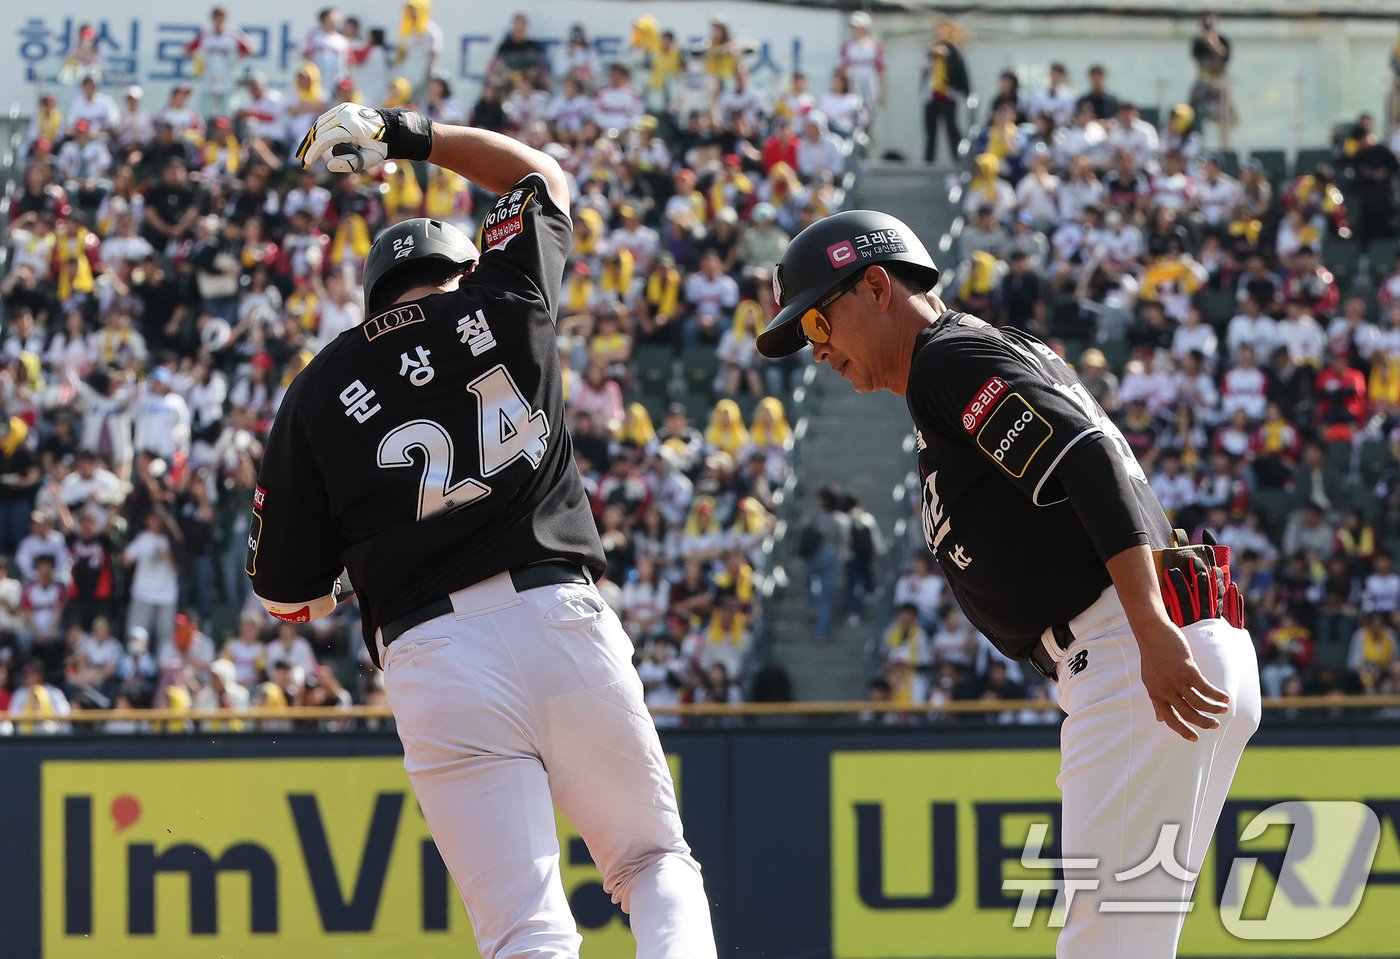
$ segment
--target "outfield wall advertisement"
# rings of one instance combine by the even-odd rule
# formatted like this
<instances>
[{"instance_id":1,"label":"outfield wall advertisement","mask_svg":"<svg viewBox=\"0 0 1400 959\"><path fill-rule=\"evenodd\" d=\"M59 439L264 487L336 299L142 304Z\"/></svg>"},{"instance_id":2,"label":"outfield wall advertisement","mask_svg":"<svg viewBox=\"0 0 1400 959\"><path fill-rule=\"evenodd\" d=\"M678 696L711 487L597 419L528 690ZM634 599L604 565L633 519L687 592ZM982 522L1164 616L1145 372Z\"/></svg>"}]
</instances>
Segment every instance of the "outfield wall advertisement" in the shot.
<instances>
[{"instance_id":1,"label":"outfield wall advertisement","mask_svg":"<svg viewBox=\"0 0 1400 959\"><path fill-rule=\"evenodd\" d=\"M306 956L330 959L471 956L471 926L412 796L393 737L280 736L271 738L11 741L0 748L0 808L8 833L0 849L5 955L27 959ZM1053 955L1058 871L1042 865L1058 855L1054 731L1015 732L1016 740L980 733L758 732L727 730L674 732L665 739L691 841L705 869L722 955L774 959L903 959ZM1198 886L1181 945L1182 956L1393 957L1400 902L1400 744L1327 741L1261 745L1248 750ZM583 955L595 959L632 955L625 916L610 902L582 839L562 817L558 822L563 879L585 943ZM1036 836L1041 856L1025 858Z\"/></svg>"}]
</instances>

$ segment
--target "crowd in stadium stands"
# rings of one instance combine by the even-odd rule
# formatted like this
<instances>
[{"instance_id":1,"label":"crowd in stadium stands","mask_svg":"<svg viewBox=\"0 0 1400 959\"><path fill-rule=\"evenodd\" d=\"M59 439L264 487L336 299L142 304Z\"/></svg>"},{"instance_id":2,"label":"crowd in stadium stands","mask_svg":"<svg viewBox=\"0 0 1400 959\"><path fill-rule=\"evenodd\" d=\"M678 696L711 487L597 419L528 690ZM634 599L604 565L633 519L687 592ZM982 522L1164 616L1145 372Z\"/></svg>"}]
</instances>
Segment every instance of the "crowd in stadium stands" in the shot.
<instances>
[{"instance_id":1,"label":"crowd in stadium stands","mask_svg":"<svg viewBox=\"0 0 1400 959\"><path fill-rule=\"evenodd\" d=\"M558 344L575 446L608 557L602 590L632 633L649 705L736 701L792 438L786 406L802 356L770 364L755 353L752 336L773 315L770 270L793 233L840 206L850 147L885 100L885 65L868 16L856 13L825 93L800 74L771 94L749 84L750 47L719 17L696 46L642 15L620 59L603 63L581 25L551 49L516 15L474 103L454 95L428 0L408 0L396 28L369 26L328 7L310 31L291 89L281 90L241 63L252 47L220 8L188 49L198 77L154 105L136 85L108 93L92 29L80 29L60 79L36 104L7 206L0 373L0 708L21 730L51 726L71 709L378 703L383 695L361 647L355 603L305 628L271 621L249 592L242 565L261 445L287 384L323 344L363 321L359 272L376 231L407 216L432 215L473 230L473 212L491 199L450 171L393 161L358 177L299 170L285 158L317 114L336 101L419 108L434 119L506 131L554 155L574 179L575 246L562 291ZM1007 72L975 142L946 298L960 308L1039 334L1075 362L1090 392L1116 420L1177 527L1214 530L1234 551L1268 694L1398 691L1400 603L1400 247L1394 237L1395 156L1362 116L1326 156L1287 179L1278 166L1205 151L1200 126L1221 120L1229 43L1203 21L1192 95L1155 128L1096 65L1081 96L1057 64L1049 87L1026 96ZM936 568L920 546L896 583L869 697L899 702L1050 697L1054 690L989 648L952 606ZM819 495L821 535L796 545L814 582L813 635L828 640L842 581L847 615L875 622L883 537L855 498L831 488ZM954 143L967 76L955 26L940 23L920 81L932 160L936 126ZM1002 721L1053 719L1034 712L996 715Z\"/></svg>"},{"instance_id":2,"label":"crowd in stadium stands","mask_svg":"<svg viewBox=\"0 0 1400 959\"><path fill-rule=\"evenodd\" d=\"M1105 68L1089 65L1084 93L1071 90L1067 66L1056 63L1045 90L1020 91L1015 73L1004 73L986 125L976 135L960 200L966 221L957 237L957 272L942 290L952 306L1039 335L1075 365L1089 392L1115 420L1174 525L1198 538L1208 528L1233 550L1232 576L1246 596L1265 696L1400 693L1400 576L1394 565L1400 546L1400 255L1394 208L1400 137L1383 144L1365 114L1286 177L1279 157L1238 158L1203 147L1202 115L1188 102L1174 105L1158 129L1144 120L1135 103L1115 97ZM897 616L883 636L880 672L868 688L871 699L920 702L948 698L1016 698L1041 685L1032 670L999 662L953 606L935 569L919 554L896 587ZM1221 116L1218 82L1229 58L1229 43L1205 20L1191 51L1200 72L1191 96L1213 120ZM958 57L943 40L931 56Z\"/></svg>"},{"instance_id":3,"label":"crowd in stadium stands","mask_svg":"<svg viewBox=\"0 0 1400 959\"><path fill-rule=\"evenodd\" d=\"M807 93L805 77L767 97L748 84L753 49L716 16L703 43L686 45L648 14L632 24L631 44L616 62L601 62L582 25L553 50L533 37L526 15L515 15L475 103L460 99L441 70L442 36L426 0L408 0L396 29L369 27L328 7L308 35L292 88L280 90L239 62L251 51L233 12L217 8L188 50L198 77L153 104L138 85L107 93L91 27L80 30L57 87L40 97L20 152L18 182L7 202L0 415L0 704L23 729L78 709L344 704L382 700L377 674L366 666L354 601L307 627L276 623L251 596L243 569L249 510L263 442L288 383L322 346L363 321L359 276L372 239L385 224L424 214L474 230L473 212L492 199L448 170L391 161L360 176L333 177L286 161L314 117L335 101L418 108L434 119L505 131L554 155L574 180L575 243L562 294L557 340L577 458L590 491L609 566L600 587L636 641L649 704L740 700L739 674L756 615L774 504L792 442L785 401L802 358L771 364L756 355L752 338L773 314L770 270L795 230L837 208L851 141L874 108L883 69L865 17L846 43L850 69L832 78L828 93Z\"/></svg>"}]
</instances>

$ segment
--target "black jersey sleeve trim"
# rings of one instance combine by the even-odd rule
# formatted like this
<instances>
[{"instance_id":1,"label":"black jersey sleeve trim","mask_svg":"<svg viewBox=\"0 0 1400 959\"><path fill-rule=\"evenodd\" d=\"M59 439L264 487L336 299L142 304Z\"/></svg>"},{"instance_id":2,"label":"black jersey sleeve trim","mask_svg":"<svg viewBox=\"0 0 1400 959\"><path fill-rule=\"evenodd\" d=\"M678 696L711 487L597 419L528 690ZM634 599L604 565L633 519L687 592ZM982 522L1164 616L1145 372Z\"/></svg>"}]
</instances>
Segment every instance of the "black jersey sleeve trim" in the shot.
<instances>
[{"instance_id":1,"label":"black jersey sleeve trim","mask_svg":"<svg viewBox=\"0 0 1400 959\"><path fill-rule=\"evenodd\" d=\"M1041 498L1047 483L1054 475L1057 468L1068 454L1083 442L1093 437L1103 435L1102 430L1097 426L1091 426L1078 433L1054 459L1045 470L1033 491L1031 499L1033 504L1040 507L1044 507L1064 502L1067 497L1063 496L1053 500Z\"/></svg>"},{"instance_id":2,"label":"black jersey sleeve trim","mask_svg":"<svg viewBox=\"0 0 1400 959\"><path fill-rule=\"evenodd\" d=\"M572 226L572 219L568 209L560 207L549 192L548 184L544 176L537 172L532 172L523 177L508 193L516 189L521 189L526 183L531 183L535 189L535 197L540 203L543 210L552 215L561 217Z\"/></svg>"}]
</instances>

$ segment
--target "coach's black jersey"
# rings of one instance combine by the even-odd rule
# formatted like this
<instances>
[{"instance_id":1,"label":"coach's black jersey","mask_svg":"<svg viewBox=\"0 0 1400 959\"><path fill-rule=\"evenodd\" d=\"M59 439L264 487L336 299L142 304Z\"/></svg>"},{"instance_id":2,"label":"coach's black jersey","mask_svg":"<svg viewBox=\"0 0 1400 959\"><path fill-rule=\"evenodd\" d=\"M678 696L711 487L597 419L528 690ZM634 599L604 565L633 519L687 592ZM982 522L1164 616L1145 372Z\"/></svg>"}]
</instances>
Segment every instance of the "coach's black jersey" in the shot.
<instances>
[{"instance_id":1,"label":"coach's black jersey","mask_svg":"<svg viewBox=\"0 0 1400 959\"><path fill-rule=\"evenodd\" d=\"M1112 580L1054 474L1057 466L1078 443L1106 434L1122 454L1154 549L1169 545L1169 524L1135 457L1117 429L1064 362L1039 340L1013 329L998 330L973 317L950 312L917 338L906 397L916 427L926 544L939 561L955 596L973 624L1007 655L1024 659L1045 627L1064 623L1088 607Z\"/></svg>"},{"instance_id":2,"label":"coach's black jersey","mask_svg":"<svg viewBox=\"0 0 1400 959\"><path fill-rule=\"evenodd\" d=\"M505 194L483 220L479 266L455 290L400 304L336 338L291 384L272 429L255 496L247 569L259 598L293 607L328 596L343 565L360 599L366 641L375 657L374 629L461 588L522 565L554 558L568 559L599 573L605 568L602 550L566 429L553 319L573 230L569 216L553 204L542 177L530 175Z\"/></svg>"}]
</instances>

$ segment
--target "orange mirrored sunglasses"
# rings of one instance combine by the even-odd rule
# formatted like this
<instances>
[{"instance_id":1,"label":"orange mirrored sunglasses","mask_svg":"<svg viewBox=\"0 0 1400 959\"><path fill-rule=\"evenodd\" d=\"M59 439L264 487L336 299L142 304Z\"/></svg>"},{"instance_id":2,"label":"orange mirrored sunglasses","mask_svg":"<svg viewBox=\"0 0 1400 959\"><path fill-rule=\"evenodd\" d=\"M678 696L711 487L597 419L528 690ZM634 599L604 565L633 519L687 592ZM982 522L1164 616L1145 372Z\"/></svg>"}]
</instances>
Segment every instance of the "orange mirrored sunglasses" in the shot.
<instances>
[{"instance_id":1,"label":"orange mirrored sunglasses","mask_svg":"<svg viewBox=\"0 0 1400 959\"><path fill-rule=\"evenodd\" d=\"M803 313L799 321L801 333L808 343L813 346L829 342L831 332L831 324L823 311L838 299L857 285L863 277L865 271L859 271L844 282L835 287L813 306Z\"/></svg>"}]
</instances>

